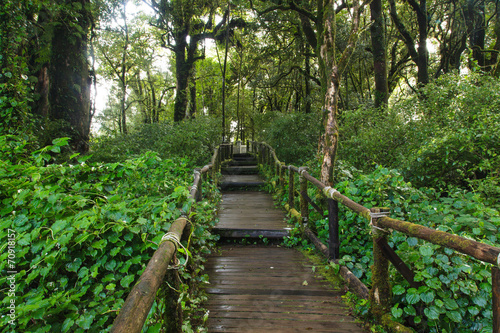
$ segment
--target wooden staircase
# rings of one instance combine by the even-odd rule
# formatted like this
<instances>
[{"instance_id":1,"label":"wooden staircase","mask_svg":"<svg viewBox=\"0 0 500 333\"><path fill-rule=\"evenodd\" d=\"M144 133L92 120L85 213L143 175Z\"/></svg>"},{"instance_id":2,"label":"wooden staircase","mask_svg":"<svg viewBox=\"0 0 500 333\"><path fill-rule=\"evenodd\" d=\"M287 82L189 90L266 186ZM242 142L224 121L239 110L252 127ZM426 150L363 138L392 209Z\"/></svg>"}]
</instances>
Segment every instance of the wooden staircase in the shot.
<instances>
[{"instance_id":1,"label":"wooden staircase","mask_svg":"<svg viewBox=\"0 0 500 333\"><path fill-rule=\"evenodd\" d=\"M349 314L349 310L340 297L345 293L343 287L339 285L334 286L321 277L315 274L312 263L301 253L295 249L285 248L279 245L244 245L226 242L219 246L220 252L209 257L205 265L210 282L205 289L208 295L208 300L205 306L209 311L207 326L209 332L305 332L309 331L322 332L365 332ZM258 174L257 161L252 154L235 154L233 160L222 168L223 175L220 185L223 190L218 223L213 230L225 239L257 238L280 239L289 235L289 230L284 212L275 206L271 195L260 189L266 183Z\"/></svg>"}]
</instances>

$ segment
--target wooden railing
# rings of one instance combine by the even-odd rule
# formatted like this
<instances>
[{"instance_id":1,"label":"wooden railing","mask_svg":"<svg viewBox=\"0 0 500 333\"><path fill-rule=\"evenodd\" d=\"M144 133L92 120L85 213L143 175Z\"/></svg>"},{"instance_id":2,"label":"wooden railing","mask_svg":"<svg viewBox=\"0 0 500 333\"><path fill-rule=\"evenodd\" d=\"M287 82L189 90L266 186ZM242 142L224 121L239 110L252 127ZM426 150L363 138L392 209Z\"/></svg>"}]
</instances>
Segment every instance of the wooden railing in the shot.
<instances>
[{"instance_id":1,"label":"wooden railing","mask_svg":"<svg viewBox=\"0 0 500 333\"><path fill-rule=\"evenodd\" d=\"M113 324L111 332L136 333L141 332L161 285L166 281L172 286L175 285L175 277L168 273L168 266L176 255L177 243L181 241L183 235L188 234L187 229L189 226L187 217L180 217L173 222L165 238L160 244L158 248L153 255L135 286L133 287ZM211 170L212 181L217 182L217 179L221 164L224 160L232 158L232 144L222 144L216 148L212 157L211 163L200 169L194 169L194 180L190 190L190 198L196 201L201 201L203 194L203 182ZM168 300L166 300L167 306L172 308L167 312L168 316L165 320L164 326L168 332L181 332L181 316L176 315L176 307L178 295L174 290L169 288L167 294ZM190 212L185 212L187 216Z\"/></svg>"},{"instance_id":2,"label":"wooden railing","mask_svg":"<svg viewBox=\"0 0 500 333\"><path fill-rule=\"evenodd\" d=\"M335 189L325 185L308 173L306 168L302 167L288 166L279 161L273 149L267 143L251 142L249 151L257 154L259 163L269 165L278 179L278 185L284 190L286 174L288 170L288 199L287 208L292 215L303 221L305 233L324 254L334 261L339 258L339 231L338 208L339 203L345 206L370 222L372 227L374 264L372 268L372 288L368 297L368 290L345 268L341 273L353 285L360 296L371 300L372 306L387 312L392 306L390 297L391 293L389 282L389 261L393 263L395 267L412 286L416 285L413 279L413 273L401 260L388 244L386 239L389 228L431 243L455 250L481 261L491 264L493 307L493 333L500 333L500 248L441 231L404 221L388 217L388 212L375 208L369 209L357 203L340 193ZM328 247L324 245L308 227L309 204L318 209L307 195L308 182L317 187L328 201L329 221L329 238ZM295 191L294 186L294 174L299 174L300 186L300 213L295 209L294 204Z\"/></svg>"}]
</instances>

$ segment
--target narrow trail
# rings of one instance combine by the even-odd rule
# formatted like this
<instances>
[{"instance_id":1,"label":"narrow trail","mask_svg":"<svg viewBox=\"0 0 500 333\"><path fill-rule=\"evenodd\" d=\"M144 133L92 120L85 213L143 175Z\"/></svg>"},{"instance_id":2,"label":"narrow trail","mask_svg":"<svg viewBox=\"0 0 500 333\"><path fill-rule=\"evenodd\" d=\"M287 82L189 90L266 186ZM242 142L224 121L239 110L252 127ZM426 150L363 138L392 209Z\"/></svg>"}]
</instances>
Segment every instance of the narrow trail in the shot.
<instances>
[{"instance_id":1,"label":"narrow trail","mask_svg":"<svg viewBox=\"0 0 500 333\"><path fill-rule=\"evenodd\" d=\"M206 306L210 313L207 325L209 332L302 332L306 331L325 332L365 332L356 322L341 298L345 291L339 286L335 286L321 277L315 275L312 268L313 264L301 253L295 249L285 248L275 245L250 245L226 244L219 247L220 252L209 257L205 266L210 278L210 284L206 289L209 296ZM256 162L252 155L235 154L234 161L224 169L222 183L223 193L218 225L213 229L223 237L238 239L247 237L254 238L279 239L287 235L288 231L284 213L275 207L271 196L257 189L265 183L257 174ZM230 191L235 188L245 188L246 190Z\"/></svg>"}]
</instances>

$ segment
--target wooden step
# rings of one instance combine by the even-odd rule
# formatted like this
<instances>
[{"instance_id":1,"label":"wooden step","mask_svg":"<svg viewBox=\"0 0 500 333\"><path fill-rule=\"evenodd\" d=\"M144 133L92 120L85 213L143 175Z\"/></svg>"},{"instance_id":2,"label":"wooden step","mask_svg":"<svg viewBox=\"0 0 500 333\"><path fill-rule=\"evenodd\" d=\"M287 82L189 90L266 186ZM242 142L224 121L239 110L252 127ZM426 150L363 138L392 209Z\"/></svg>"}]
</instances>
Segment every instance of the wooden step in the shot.
<instances>
[{"instance_id":1,"label":"wooden step","mask_svg":"<svg viewBox=\"0 0 500 333\"><path fill-rule=\"evenodd\" d=\"M238 166L231 166L223 167L222 170L222 174L225 175L243 175L258 174L258 167L255 165L242 165Z\"/></svg>"},{"instance_id":2,"label":"wooden step","mask_svg":"<svg viewBox=\"0 0 500 333\"><path fill-rule=\"evenodd\" d=\"M223 175L219 185L222 190L233 188L250 188L259 187L265 185L265 181L258 175Z\"/></svg>"},{"instance_id":3,"label":"wooden step","mask_svg":"<svg viewBox=\"0 0 500 333\"><path fill-rule=\"evenodd\" d=\"M213 228L213 232L218 234L222 237L239 238L258 238L263 237L272 239L277 238L282 238L288 236L290 229L286 222L286 217L283 211L275 207L271 195L265 192L245 191L235 191L222 193L222 201L218 215L219 221L217 225Z\"/></svg>"},{"instance_id":4,"label":"wooden step","mask_svg":"<svg viewBox=\"0 0 500 333\"><path fill-rule=\"evenodd\" d=\"M207 325L209 332L306 332L310 331L321 332L365 332L351 315L349 309L341 300L345 290L339 286L333 285L323 279L314 275L311 264L298 250L273 246L222 245L219 253L209 257L206 266L210 281L205 290L209 295L205 306L209 311Z\"/></svg>"}]
</instances>

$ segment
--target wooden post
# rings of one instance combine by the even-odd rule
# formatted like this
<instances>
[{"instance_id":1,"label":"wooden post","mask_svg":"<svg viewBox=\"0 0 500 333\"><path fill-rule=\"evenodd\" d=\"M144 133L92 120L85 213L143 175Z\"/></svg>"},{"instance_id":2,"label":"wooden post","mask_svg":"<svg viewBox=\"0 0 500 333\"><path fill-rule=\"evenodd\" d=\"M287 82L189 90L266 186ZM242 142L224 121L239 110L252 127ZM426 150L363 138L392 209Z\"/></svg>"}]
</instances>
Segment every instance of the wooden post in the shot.
<instances>
[{"instance_id":1,"label":"wooden post","mask_svg":"<svg viewBox=\"0 0 500 333\"><path fill-rule=\"evenodd\" d=\"M281 165L279 161L275 160L275 174L278 178L278 183L277 185L281 184L280 183L280 173Z\"/></svg>"},{"instance_id":2,"label":"wooden post","mask_svg":"<svg viewBox=\"0 0 500 333\"><path fill-rule=\"evenodd\" d=\"M338 206L338 202L330 198L327 200L328 204L328 209L329 215L328 213L329 227L329 258L333 260L339 259L340 240L339 239L339 227Z\"/></svg>"},{"instance_id":3,"label":"wooden post","mask_svg":"<svg viewBox=\"0 0 500 333\"><path fill-rule=\"evenodd\" d=\"M178 291L180 288L180 279L178 270L167 270L165 277L165 283L163 283L162 288L165 288L164 303L165 301L164 321L163 328L165 332L176 333L182 333L182 325L183 317L182 308L178 300L179 300L180 293Z\"/></svg>"},{"instance_id":4,"label":"wooden post","mask_svg":"<svg viewBox=\"0 0 500 333\"><path fill-rule=\"evenodd\" d=\"M300 209L302 220L303 225L305 228L308 224L308 218L309 214L308 207L308 203L306 199L301 194L300 199ZM307 180L302 174L307 171L307 167L301 167L299 168L299 172L300 192L308 193L307 192Z\"/></svg>"},{"instance_id":5,"label":"wooden post","mask_svg":"<svg viewBox=\"0 0 500 333\"><path fill-rule=\"evenodd\" d=\"M493 266L492 269L492 284L493 306L492 304L493 310L493 333L500 333L500 268Z\"/></svg>"},{"instance_id":6,"label":"wooden post","mask_svg":"<svg viewBox=\"0 0 500 333\"><path fill-rule=\"evenodd\" d=\"M288 188L288 200L289 210L294 209L294 172L289 166L288 168L289 175Z\"/></svg>"},{"instance_id":7,"label":"wooden post","mask_svg":"<svg viewBox=\"0 0 500 333\"><path fill-rule=\"evenodd\" d=\"M377 223L378 218L388 214L388 212L381 212L381 208L370 208L371 216L371 222L373 242L373 251L374 263L372 267L372 288L370 292L370 299L372 306L371 310L373 315L380 318L384 314L389 312L391 308L392 290L389 281L389 261L384 257L383 253L376 243L376 240L380 238L386 238L387 232L378 226Z\"/></svg>"},{"instance_id":8,"label":"wooden post","mask_svg":"<svg viewBox=\"0 0 500 333\"><path fill-rule=\"evenodd\" d=\"M212 180L215 184L217 181L218 163L218 153L219 149L217 148L215 148L212 162Z\"/></svg>"},{"instance_id":9,"label":"wooden post","mask_svg":"<svg viewBox=\"0 0 500 333\"><path fill-rule=\"evenodd\" d=\"M279 175L280 191L283 195L284 191L284 165L281 163L279 163Z\"/></svg>"},{"instance_id":10,"label":"wooden post","mask_svg":"<svg viewBox=\"0 0 500 333\"><path fill-rule=\"evenodd\" d=\"M194 174L195 180L198 173L199 177L197 188L197 190L195 198L196 202L198 202L202 200L202 190L203 180L203 176L201 172L201 168L195 168L194 170Z\"/></svg>"}]
</instances>

